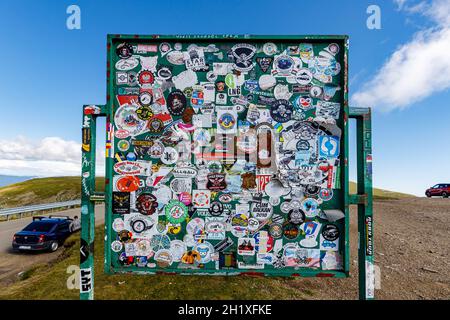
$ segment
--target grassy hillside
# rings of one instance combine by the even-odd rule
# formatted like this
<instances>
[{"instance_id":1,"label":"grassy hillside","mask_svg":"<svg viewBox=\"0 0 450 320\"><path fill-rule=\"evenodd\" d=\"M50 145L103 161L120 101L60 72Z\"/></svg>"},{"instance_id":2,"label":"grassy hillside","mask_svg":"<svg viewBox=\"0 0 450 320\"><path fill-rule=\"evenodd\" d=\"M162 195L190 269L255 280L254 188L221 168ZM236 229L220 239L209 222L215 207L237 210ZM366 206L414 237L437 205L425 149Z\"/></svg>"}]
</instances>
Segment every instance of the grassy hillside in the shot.
<instances>
[{"instance_id":1,"label":"grassy hillside","mask_svg":"<svg viewBox=\"0 0 450 320\"><path fill-rule=\"evenodd\" d=\"M4 208L22 206L45 203L73 200L80 198L81 188L81 181L80 177L73 176L71 177L63 177L37 178L18 183L13 184L6 186L0 188L0 208ZM104 177L99 177L96 181L96 191L104 191Z\"/></svg>"},{"instance_id":2,"label":"grassy hillside","mask_svg":"<svg viewBox=\"0 0 450 320\"><path fill-rule=\"evenodd\" d=\"M96 228L95 255L95 299L143 300L160 299L168 300L173 299L285 299L310 299L314 297L317 286L313 280L275 277L241 277L209 276L141 275L129 275L125 274L107 275L103 274L103 250L104 228L100 226ZM50 265L44 265L36 266L28 271L22 280L0 289L0 300L9 299L29 299L33 300L46 299L79 299L79 291L66 289L69 276L66 269L71 265L79 265L79 234L72 236L66 241L64 251L58 260Z\"/></svg>"},{"instance_id":3,"label":"grassy hillside","mask_svg":"<svg viewBox=\"0 0 450 320\"><path fill-rule=\"evenodd\" d=\"M383 189L373 188L373 196L375 200L395 200L403 198L415 197L414 195L403 193L386 190ZM355 194L356 192L356 183L354 182L350 182L350 193Z\"/></svg>"},{"instance_id":4,"label":"grassy hillside","mask_svg":"<svg viewBox=\"0 0 450 320\"><path fill-rule=\"evenodd\" d=\"M44 203L73 200L80 198L81 186L81 178L73 176L71 177L63 177L37 178L18 183L12 184L4 187L0 187L0 208L4 208ZM408 197L412 197L412 195L374 188L374 199L382 200L391 199L398 199ZM96 181L96 190L100 192L104 190L104 177L99 177ZM356 193L356 184L350 181L350 187L351 193Z\"/></svg>"}]
</instances>

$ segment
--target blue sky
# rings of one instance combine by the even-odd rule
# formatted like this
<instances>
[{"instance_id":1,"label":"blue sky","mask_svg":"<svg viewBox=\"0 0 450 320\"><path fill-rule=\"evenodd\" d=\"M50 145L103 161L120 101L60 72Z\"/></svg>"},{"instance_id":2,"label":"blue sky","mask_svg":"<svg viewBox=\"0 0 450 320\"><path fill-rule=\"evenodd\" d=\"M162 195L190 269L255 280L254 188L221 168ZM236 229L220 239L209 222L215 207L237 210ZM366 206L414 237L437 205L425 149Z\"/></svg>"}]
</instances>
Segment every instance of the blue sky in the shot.
<instances>
[{"instance_id":1,"label":"blue sky","mask_svg":"<svg viewBox=\"0 0 450 320\"><path fill-rule=\"evenodd\" d=\"M324 1L115 1L16 1L0 3L0 27L2 74L0 85L2 95L1 114L0 149L4 155L0 161L0 174L39 175L75 174L78 168L81 114L81 105L88 103L104 104L106 95L106 37L107 33L142 34L345 34L350 36L349 73L352 104L360 106L373 106L374 184L379 187L418 194L435 182L450 182L450 149L449 124L450 78L438 75L450 67L450 62L440 52L448 34L448 17L442 15L443 7L449 13L449 1L418 1L406 0L366 1L362 0ZM381 30L371 30L366 27L367 7L373 3L381 8ZM81 10L81 30L66 29L67 6L77 4ZM419 59L422 53L429 55L436 77L423 71L424 59ZM401 85L393 86L388 83L400 75L403 80ZM391 67L395 58L402 64L398 71Z\"/></svg>"}]
</instances>

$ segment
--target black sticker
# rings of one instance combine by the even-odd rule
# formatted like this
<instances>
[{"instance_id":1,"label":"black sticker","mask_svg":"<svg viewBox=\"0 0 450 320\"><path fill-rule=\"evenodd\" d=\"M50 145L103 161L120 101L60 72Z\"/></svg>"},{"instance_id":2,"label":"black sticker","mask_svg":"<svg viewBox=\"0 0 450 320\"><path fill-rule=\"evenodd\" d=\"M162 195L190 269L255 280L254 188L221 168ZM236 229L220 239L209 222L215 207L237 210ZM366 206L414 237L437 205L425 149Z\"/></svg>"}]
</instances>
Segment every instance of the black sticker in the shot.
<instances>
[{"instance_id":1,"label":"black sticker","mask_svg":"<svg viewBox=\"0 0 450 320\"><path fill-rule=\"evenodd\" d=\"M373 254L373 221L371 216L367 216L365 219L366 233L366 255L368 256L372 256Z\"/></svg>"},{"instance_id":2,"label":"black sticker","mask_svg":"<svg viewBox=\"0 0 450 320\"><path fill-rule=\"evenodd\" d=\"M187 105L187 101L186 97L183 93L183 92L179 90L176 90L168 94L167 101L167 106L170 113L171 114L175 116L181 116L185 110Z\"/></svg>"},{"instance_id":3,"label":"black sticker","mask_svg":"<svg viewBox=\"0 0 450 320\"><path fill-rule=\"evenodd\" d=\"M222 215L222 214L224 210L223 205L222 203L218 201L213 201L215 202L212 202L209 209L208 208L209 213L213 216L218 216Z\"/></svg>"},{"instance_id":4,"label":"black sticker","mask_svg":"<svg viewBox=\"0 0 450 320\"><path fill-rule=\"evenodd\" d=\"M296 238L298 236L299 232L297 225L287 222L283 224L283 234L286 238L291 240Z\"/></svg>"},{"instance_id":5,"label":"black sticker","mask_svg":"<svg viewBox=\"0 0 450 320\"><path fill-rule=\"evenodd\" d=\"M293 105L287 100L282 99L275 101L271 106L270 111L271 117L276 121L280 123L284 123L290 120L291 120L293 112Z\"/></svg>"},{"instance_id":6,"label":"black sticker","mask_svg":"<svg viewBox=\"0 0 450 320\"><path fill-rule=\"evenodd\" d=\"M153 214L158 206L157 200L156 197L151 194L146 193L144 194L139 195L136 201L136 207L141 214L145 215L149 215Z\"/></svg>"},{"instance_id":7,"label":"black sticker","mask_svg":"<svg viewBox=\"0 0 450 320\"><path fill-rule=\"evenodd\" d=\"M131 45L127 43L122 43L118 45L116 49L116 52L119 57L123 59L126 59L131 57L133 53L133 49Z\"/></svg>"},{"instance_id":8,"label":"black sticker","mask_svg":"<svg viewBox=\"0 0 450 320\"><path fill-rule=\"evenodd\" d=\"M87 152L91 151L90 150L90 136L91 138L90 132L90 128L82 128L82 151Z\"/></svg>"},{"instance_id":9,"label":"black sticker","mask_svg":"<svg viewBox=\"0 0 450 320\"><path fill-rule=\"evenodd\" d=\"M257 56L256 61L258 65L261 69L264 74L268 69L269 69L273 62L273 58L269 57L258 57Z\"/></svg>"},{"instance_id":10,"label":"black sticker","mask_svg":"<svg viewBox=\"0 0 450 320\"><path fill-rule=\"evenodd\" d=\"M90 247L87 242L83 239L81 239L80 242L80 262L81 264L85 262L88 258L91 252L93 252L93 247L94 243L90 244L92 245Z\"/></svg>"},{"instance_id":11,"label":"black sticker","mask_svg":"<svg viewBox=\"0 0 450 320\"><path fill-rule=\"evenodd\" d=\"M140 93L138 99L139 99L139 103L143 106L150 106L153 102L153 96L151 92L147 91L144 91Z\"/></svg>"},{"instance_id":12,"label":"black sticker","mask_svg":"<svg viewBox=\"0 0 450 320\"><path fill-rule=\"evenodd\" d=\"M166 66L158 66L157 69L157 74L158 78L160 78L164 80L170 80L172 76L172 71L170 67Z\"/></svg>"},{"instance_id":13,"label":"black sticker","mask_svg":"<svg viewBox=\"0 0 450 320\"><path fill-rule=\"evenodd\" d=\"M323 238L329 241L334 241L339 238L340 233L339 230L336 225L332 224L327 224L329 225L325 225L322 231L322 234Z\"/></svg>"},{"instance_id":14,"label":"black sticker","mask_svg":"<svg viewBox=\"0 0 450 320\"><path fill-rule=\"evenodd\" d=\"M289 222L295 225L299 225L303 223L305 220L305 214L302 209L296 208L294 208L290 210L288 214L288 218Z\"/></svg>"},{"instance_id":15,"label":"black sticker","mask_svg":"<svg viewBox=\"0 0 450 320\"><path fill-rule=\"evenodd\" d=\"M225 178L225 174L221 173L212 173L207 175L207 189L211 190L212 191L218 191L226 189L227 185Z\"/></svg>"},{"instance_id":16,"label":"black sticker","mask_svg":"<svg viewBox=\"0 0 450 320\"><path fill-rule=\"evenodd\" d=\"M112 210L114 214L129 214L130 212L130 193L128 192L113 192L113 197Z\"/></svg>"}]
</instances>

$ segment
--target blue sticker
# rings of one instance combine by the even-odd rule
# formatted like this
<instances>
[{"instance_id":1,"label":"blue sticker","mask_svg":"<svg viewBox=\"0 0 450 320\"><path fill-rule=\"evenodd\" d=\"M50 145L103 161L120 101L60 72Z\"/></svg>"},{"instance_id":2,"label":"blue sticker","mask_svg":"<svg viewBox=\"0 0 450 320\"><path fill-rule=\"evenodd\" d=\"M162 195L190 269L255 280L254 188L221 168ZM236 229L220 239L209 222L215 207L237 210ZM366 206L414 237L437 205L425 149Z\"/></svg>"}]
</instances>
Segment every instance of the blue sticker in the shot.
<instances>
[{"instance_id":1,"label":"blue sticker","mask_svg":"<svg viewBox=\"0 0 450 320\"><path fill-rule=\"evenodd\" d=\"M331 158L335 158L339 156L339 137L335 136L320 136L319 139L319 153L320 157Z\"/></svg>"}]
</instances>

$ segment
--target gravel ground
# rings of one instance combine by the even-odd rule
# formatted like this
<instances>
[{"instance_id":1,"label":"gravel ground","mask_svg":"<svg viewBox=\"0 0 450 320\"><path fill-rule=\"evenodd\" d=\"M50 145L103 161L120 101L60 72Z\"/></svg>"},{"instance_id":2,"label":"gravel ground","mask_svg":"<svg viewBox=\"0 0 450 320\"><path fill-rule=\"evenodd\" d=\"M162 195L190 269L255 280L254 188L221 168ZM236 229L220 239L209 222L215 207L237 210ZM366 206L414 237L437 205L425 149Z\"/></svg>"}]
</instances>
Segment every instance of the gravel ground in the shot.
<instances>
[{"instance_id":1,"label":"gravel ground","mask_svg":"<svg viewBox=\"0 0 450 320\"><path fill-rule=\"evenodd\" d=\"M378 201L374 203L375 264L380 268L381 278L380 288L376 292L376 299L450 299L450 199L431 198L409 198L400 200ZM351 207L351 277L346 279L302 279L298 281L294 285L314 292L312 299L358 299L357 238L357 221L356 208Z\"/></svg>"}]
</instances>

